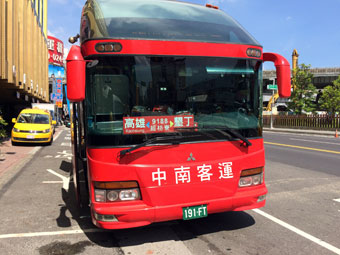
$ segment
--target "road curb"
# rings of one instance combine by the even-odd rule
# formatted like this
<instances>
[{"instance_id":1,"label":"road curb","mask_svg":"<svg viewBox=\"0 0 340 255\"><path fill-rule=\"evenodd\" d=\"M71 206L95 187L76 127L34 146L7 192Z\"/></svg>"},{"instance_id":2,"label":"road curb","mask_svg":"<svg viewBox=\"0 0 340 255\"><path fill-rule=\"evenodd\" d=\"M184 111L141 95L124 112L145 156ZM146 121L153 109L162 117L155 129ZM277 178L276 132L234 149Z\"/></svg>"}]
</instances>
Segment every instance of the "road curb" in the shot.
<instances>
[{"instance_id":1,"label":"road curb","mask_svg":"<svg viewBox=\"0 0 340 255\"><path fill-rule=\"evenodd\" d=\"M294 129L274 128L263 128L264 131L273 132L290 133L301 134L314 135L327 136L331 136L335 137L335 132L331 131L313 130Z\"/></svg>"}]
</instances>

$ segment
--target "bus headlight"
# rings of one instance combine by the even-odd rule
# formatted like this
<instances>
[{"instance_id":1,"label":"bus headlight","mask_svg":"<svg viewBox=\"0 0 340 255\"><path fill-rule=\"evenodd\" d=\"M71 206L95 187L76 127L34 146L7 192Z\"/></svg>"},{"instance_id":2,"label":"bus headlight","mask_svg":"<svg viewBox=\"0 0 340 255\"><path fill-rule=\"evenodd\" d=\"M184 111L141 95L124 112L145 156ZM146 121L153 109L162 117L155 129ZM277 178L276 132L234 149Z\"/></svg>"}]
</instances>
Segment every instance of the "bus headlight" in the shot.
<instances>
[{"instance_id":1,"label":"bus headlight","mask_svg":"<svg viewBox=\"0 0 340 255\"><path fill-rule=\"evenodd\" d=\"M120 200L123 201L134 200L138 200L139 198L139 190L135 189L131 189L133 190L124 190L120 191L119 196Z\"/></svg>"},{"instance_id":2,"label":"bus headlight","mask_svg":"<svg viewBox=\"0 0 340 255\"><path fill-rule=\"evenodd\" d=\"M94 182L95 191L94 189L95 197L95 201L98 202L111 202L128 201L139 200L141 199L140 192L137 182L133 181L128 181L130 182Z\"/></svg>"},{"instance_id":3,"label":"bus headlight","mask_svg":"<svg viewBox=\"0 0 340 255\"><path fill-rule=\"evenodd\" d=\"M261 167L257 168L244 170L241 172L241 176L239 182L239 187L247 187L252 186L259 185L263 183L263 167Z\"/></svg>"}]
</instances>

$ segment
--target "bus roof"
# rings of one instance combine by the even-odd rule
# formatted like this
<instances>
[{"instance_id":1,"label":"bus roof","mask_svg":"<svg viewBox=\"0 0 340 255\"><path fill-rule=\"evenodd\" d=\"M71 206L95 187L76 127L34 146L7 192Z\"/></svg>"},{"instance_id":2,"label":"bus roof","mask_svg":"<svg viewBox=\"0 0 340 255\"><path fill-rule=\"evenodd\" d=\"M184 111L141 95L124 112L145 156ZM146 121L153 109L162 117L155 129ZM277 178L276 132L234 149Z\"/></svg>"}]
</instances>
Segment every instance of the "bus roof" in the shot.
<instances>
[{"instance_id":1,"label":"bus roof","mask_svg":"<svg viewBox=\"0 0 340 255\"><path fill-rule=\"evenodd\" d=\"M144 39L157 40L180 41L189 41L244 44L261 46L241 25L228 15L220 10L199 5L175 1L161 0L88 0L84 6L82 15L80 37L82 42L89 39L105 39L109 38L122 39Z\"/></svg>"}]
</instances>

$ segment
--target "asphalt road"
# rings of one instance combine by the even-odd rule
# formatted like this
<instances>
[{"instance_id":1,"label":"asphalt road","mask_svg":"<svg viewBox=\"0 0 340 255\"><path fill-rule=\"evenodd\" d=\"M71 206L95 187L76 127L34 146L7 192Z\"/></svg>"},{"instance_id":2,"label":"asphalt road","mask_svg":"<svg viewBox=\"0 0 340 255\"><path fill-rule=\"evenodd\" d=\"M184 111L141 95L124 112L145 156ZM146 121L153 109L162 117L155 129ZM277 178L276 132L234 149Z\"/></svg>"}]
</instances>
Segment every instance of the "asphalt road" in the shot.
<instances>
[{"instance_id":1,"label":"asphalt road","mask_svg":"<svg viewBox=\"0 0 340 255\"><path fill-rule=\"evenodd\" d=\"M150 225L142 228L113 231L104 231L94 227L86 213L79 214L75 208L68 173L71 168L71 153L69 129L64 129L53 145L39 148L34 157L23 167L15 170L11 173L1 177L0 196L0 254L139 254L271 254L340 254L340 140L335 138L271 133L265 132L266 162L266 180L269 191L266 206L260 209L242 212L231 212L211 215L207 218L190 221L175 221Z\"/></svg>"}]
</instances>

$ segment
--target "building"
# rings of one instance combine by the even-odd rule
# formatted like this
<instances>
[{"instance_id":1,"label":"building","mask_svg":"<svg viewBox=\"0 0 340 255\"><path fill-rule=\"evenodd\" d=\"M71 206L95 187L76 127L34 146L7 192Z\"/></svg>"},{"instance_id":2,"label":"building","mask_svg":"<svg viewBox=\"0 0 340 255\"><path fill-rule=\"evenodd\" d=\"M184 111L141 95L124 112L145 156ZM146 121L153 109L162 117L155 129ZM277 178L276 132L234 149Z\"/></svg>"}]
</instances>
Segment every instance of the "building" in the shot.
<instances>
[{"instance_id":1,"label":"building","mask_svg":"<svg viewBox=\"0 0 340 255\"><path fill-rule=\"evenodd\" d=\"M48 65L47 32L47 0L0 0L0 38L1 42L0 53L0 113L8 123L12 118L16 116L20 110L26 107L30 107L31 103L42 102L49 102Z\"/></svg>"},{"instance_id":2,"label":"building","mask_svg":"<svg viewBox=\"0 0 340 255\"><path fill-rule=\"evenodd\" d=\"M334 68L311 68L310 70L313 75L313 78L312 82L317 89L317 90L321 90L325 87L329 85L332 85L334 80L335 80L339 77L340 73L340 67L336 67ZM269 90L267 89L267 85L272 84L276 84L276 71L274 70L267 70L263 71L263 105L266 106L267 104L274 92L273 90ZM276 102L277 105L285 105L289 99L283 99L279 98Z\"/></svg>"},{"instance_id":3,"label":"building","mask_svg":"<svg viewBox=\"0 0 340 255\"><path fill-rule=\"evenodd\" d=\"M51 103L57 104L58 110L58 117L63 114L63 100L65 99L64 94L64 87L66 82L65 78L64 57L64 45L62 41L52 36L48 36L47 42L49 54L48 53L49 59L48 75L49 79L49 92Z\"/></svg>"}]
</instances>

